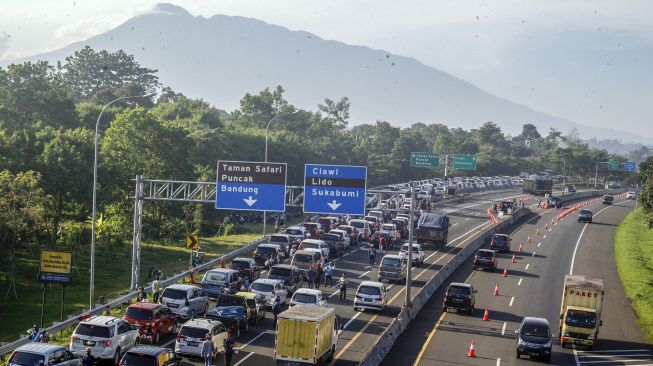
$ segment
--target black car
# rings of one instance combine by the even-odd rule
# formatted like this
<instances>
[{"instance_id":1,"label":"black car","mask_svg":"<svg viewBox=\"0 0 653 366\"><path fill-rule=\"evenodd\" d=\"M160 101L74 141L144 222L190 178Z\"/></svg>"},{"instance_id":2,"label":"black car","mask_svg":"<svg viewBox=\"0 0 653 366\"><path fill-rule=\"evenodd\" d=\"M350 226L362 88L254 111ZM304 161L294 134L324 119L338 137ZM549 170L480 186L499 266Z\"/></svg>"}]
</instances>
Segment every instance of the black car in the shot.
<instances>
[{"instance_id":1,"label":"black car","mask_svg":"<svg viewBox=\"0 0 653 366\"><path fill-rule=\"evenodd\" d=\"M282 255L281 250L274 247L277 244L260 244L256 249L253 255L253 258L258 266L263 267L271 266L280 262L282 258L281 257Z\"/></svg>"},{"instance_id":2,"label":"black car","mask_svg":"<svg viewBox=\"0 0 653 366\"><path fill-rule=\"evenodd\" d=\"M290 294L294 293L298 288L302 287L303 279L302 275L298 267L293 265L282 264L278 264L271 267L269 272L267 276L268 279L278 279L284 281L284 286Z\"/></svg>"},{"instance_id":3,"label":"black car","mask_svg":"<svg viewBox=\"0 0 653 366\"><path fill-rule=\"evenodd\" d=\"M578 222L585 222L592 223L593 217L593 213L591 210L583 209L581 210L580 211L578 217Z\"/></svg>"},{"instance_id":4,"label":"black car","mask_svg":"<svg viewBox=\"0 0 653 366\"><path fill-rule=\"evenodd\" d=\"M249 315L246 307L241 305L219 305L206 313L205 318L214 319L219 321L230 330L231 334L236 337L240 336L241 331L247 331L249 326L248 316Z\"/></svg>"},{"instance_id":5,"label":"black car","mask_svg":"<svg viewBox=\"0 0 653 366\"><path fill-rule=\"evenodd\" d=\"M259 278L260 278L260 274L261 270L254 260L255 259L249 258L234 258L231 263L231 268L236 269L240 272L243 277L249 279L250 283Z\"/></svg>"},{"instance_id":6,"label":"black car","mask_svg":"<svg viewBox=\"0 0 653 366\"><path fill-rule=\"evenodd\" d=\"M610 195L604 195L603 198L603 205L612 205L613 203L614 197Z\"/></svg>"},{"instance_id":7,"label":"black car","mask_svg":"<svg viewBox=\"0 0 653 366\"><path fill-rule=\"evenodd\" d=\"M495 250L479 249L476 253L474 257L473 264L473 269L475 270L479 268L484 269L489 269L494 272L497 268L497 258Z\"/></svg>"},{"instance_id":8,"label":"black car","mask_svg":"<svg viewBox=\"0 0 653 366\"><path fill-rule=\"evenodd\" d=\"M339 257L344 249L344 243L342 239L339 235L335 234L323 233L320 237L320 239L328 244L329 248L329 259L331 259Z\"/></svg>"},{"instance_id":9,"label":"black car","mask_svg":"<svg viewBox=\"0 0 653 366\"><path fill-rule=\"evenodd\" d=\"M494 250L504 252L510 252L510 242L511 240L508 235L502 234L494 234L491 240L490 247L491 250Z\"/></svg>"},{"instance_id":10,"label":"black car","mask_svg":"<svg viewBox=\"0 0 653 366\"><path fill-rule=\"evenodd\" d=\"M518 359L522 355L529 355L530 358L538 358L542 359L546 362L550 362L551 356L551 341L552 337L548 321L542 318L529 317L525 317L516 331L516 356Z\"/></svg>"},{"instance_id":11,"label":"black car","mask_svg":"<svg viewBox=\"0 0 653 366\"><path fill-rule=\"evenodd\" d=\"M443 312L445 312L451 308L456 309L457 311L461 310L466 311L471 315L474 311L475 301L475 295L476 291L471 284L461 283L451 283L446 290L443 306Z\"/></svg>"},{"instance_id":12,"label":"black car","mask_svg":"<svg viewBox=\"0 0 653 366\"><path fill-rule=\"evenodd\" d=\"M180 364L181 358L174 353L171 349L162 347L152 346L135 346L128 350L123 356L119 364L121 365L136 366L177 366Z\"/></svg>"},{"instance_id":13,"label":"black car","mask_svg":"<svg viewBox=\"0 0 653 366\"><path fill-rule=\"evenodd\" d=\"M550 197L548 201L549 203L549 207L557 208L561 208L563 207L563 203L561 198L557 197Z\"/></svg>"}]
</instances>

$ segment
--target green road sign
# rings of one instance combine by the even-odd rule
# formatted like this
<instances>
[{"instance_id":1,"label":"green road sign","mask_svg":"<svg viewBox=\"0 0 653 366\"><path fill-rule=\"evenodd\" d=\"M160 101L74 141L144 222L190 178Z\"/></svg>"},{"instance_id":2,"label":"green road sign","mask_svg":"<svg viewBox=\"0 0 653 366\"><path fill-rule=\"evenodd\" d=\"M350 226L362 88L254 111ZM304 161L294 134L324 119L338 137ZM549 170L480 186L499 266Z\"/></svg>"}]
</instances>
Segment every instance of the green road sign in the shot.
<instances>
[{"instance_id":1,"label":"green road sign","mask_svg":"<svg viewBox=\"0 0 653 366\"><path fill-rule=\"evenodd\" d=\"M411 152L410 166L415 167L431 167L435 168L439 166L439 156L435 154L423 152Z\"/></svg>"},{"instance_id":2,"label":"green road sign","mask_svg":"<svg viewBox=\"0 0 653 366\"><path fill-rule=\"evenodd\" d=\"M608 170L619 170L620 168L620 162L618 161L613 160L608 162Z\"/></svg>"},{"instance_id":3,"label":"green road sign","mask_svg":"<svg viewBox=\"0 0 653 366\"><path fill-rule=\"evenodd\" d=\"M461 170L476 170L476 156L472 155L454 154L453 157L453 168Z\"/></svg>"}]
</instances>

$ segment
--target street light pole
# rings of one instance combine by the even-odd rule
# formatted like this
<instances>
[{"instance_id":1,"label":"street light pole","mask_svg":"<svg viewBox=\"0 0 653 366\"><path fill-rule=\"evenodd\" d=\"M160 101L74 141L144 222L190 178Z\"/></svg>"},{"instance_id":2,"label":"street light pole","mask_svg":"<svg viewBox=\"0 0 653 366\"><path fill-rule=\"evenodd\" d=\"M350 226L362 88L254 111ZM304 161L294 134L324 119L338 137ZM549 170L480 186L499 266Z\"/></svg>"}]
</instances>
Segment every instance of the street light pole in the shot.
<instances>
[{"instance_id":1,"label":"street light pole","mask_svg":"<svg viewBox=\"0 0 653 366\"><path fill-rule=\"evenodd\" d=\"M95 129L94 152L93 179L92 206L92 229L91 252L90 275L89 302L89 310L92 310L94 306L94 299L95 259L96 229L96 206L97 184L98 151L99 131L99 124L104 111L110 106L116 102L129 99L151 97L157 93L150 93L145 95L131 96L122 97L111 101L103 107L97 119Z\"/></svg>"},{"instance_id":2,"label":"street light pole","mask_svg":"<svg viewBox=\"0 0 653 366\"><path fill-rule=\"evenodd\" d=\"M414 211L416 198L415 195L415 189L413 185L411 188L411 202L409 216L410 223L409 230L408 260L407 268L406 289L404 304L405 307L411 307L412 305L411 297L412 275L412 257L414 234Z\"/></svg>"},{"instance_id":3,"label":"street light pole","mask_svg":"<svg viewBox=\"0 0 653 366\"><path fill-rule=\"evenodd\" d=\"M287 116L295 114L299 112L299 110L297 110L291 113L280 114L275 116L267 123L265 135L265 162L268 162L268 136L269 128L272 122L277 118L283 116ZM266 211L264 211L263 214L263 236L267 235L266 234Z\"/></svg>"}]
</instances>

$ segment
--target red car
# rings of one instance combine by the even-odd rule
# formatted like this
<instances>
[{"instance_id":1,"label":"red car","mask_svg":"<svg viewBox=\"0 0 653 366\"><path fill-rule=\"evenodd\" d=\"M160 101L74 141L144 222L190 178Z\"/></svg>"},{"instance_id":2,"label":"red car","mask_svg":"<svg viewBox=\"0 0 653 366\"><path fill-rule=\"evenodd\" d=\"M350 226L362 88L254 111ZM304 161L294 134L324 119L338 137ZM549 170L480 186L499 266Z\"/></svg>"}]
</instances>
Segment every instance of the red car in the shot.
<instances>
[{"instance_id":1,"label":"red car","mask_svg":"<svg viewBox=\"0 0 653 366\"><path fill-rule=\"evenodd\" d=\"M161 304L149 302L138 302L129 306L123 318L131 324L138 326L140 334L142 337L146 329L148 323L151 325L154 336L152 340L154 344L158 343L160 336L172 333L176 333L176 315L166 306Z\"/></svg>"}]
</instances>

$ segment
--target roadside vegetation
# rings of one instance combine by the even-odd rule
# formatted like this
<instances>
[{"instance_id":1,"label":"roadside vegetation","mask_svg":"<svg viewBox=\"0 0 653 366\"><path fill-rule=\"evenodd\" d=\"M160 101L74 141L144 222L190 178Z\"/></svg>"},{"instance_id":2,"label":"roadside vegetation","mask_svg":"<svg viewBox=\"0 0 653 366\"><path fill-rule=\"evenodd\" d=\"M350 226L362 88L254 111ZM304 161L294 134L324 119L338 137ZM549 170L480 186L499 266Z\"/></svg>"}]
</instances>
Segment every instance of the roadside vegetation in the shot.
<instances>
[{"instance_id":1,"label":"roadside vegetation","mask_svg":"<svg viewBox=\"0 0 653 366\"><path fill-rule=\"evenodd\" d=\"M653 230L645 228L649 216L643 209L639 209L626 217L619 226L615 235L615 257L617 268L627 294L638 317L638 324L645 334L649 342L653 342Z\"/></svg>"}]
</instances>

